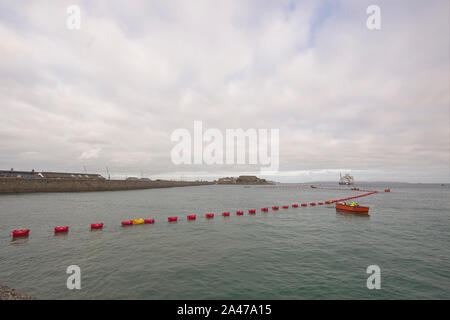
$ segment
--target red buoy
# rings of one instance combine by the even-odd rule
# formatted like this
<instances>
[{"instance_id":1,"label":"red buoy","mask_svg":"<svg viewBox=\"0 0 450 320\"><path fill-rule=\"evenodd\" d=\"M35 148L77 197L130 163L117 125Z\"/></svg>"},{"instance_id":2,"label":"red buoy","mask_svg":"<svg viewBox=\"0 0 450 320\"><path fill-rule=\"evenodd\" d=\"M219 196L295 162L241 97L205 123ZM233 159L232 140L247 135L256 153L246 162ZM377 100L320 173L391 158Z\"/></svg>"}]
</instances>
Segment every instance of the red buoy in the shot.
<instances>
[{"instance_id":1,"label":"red buoy","mask_svg":"<svg viewBox=\"0 0 450 320\"><path fill-rule=\"evenodd\" d=\"M205 214L205 217L209 219L214 217L214 213L209 213Z\"/></svg>"},{"instance_id":2,"label":"red buoy","mask_svg":"<svg viewBox=\"0 0 450 320\"><path fill-rule=\"evenodd\" d=\"M103 227L103 223L98 223L94 224L91 224L91 229L102 229Z\"/></svg>"},{"instance_id":3,"label":"red buoy","mask_svg":"<svg viewBox=\"0 0 450 320\"><path fill-rule=\"evenodd\" d=\"M133 220L128 220L130 221L123 221L121 222L122 226L134 225L133 224Z\"/></svg>"},{"instance_id":4,"label":"red buoy","mask_svg":"<svg viewBox=\"0 0 450 320\"><path fill-rule=\"evenodd\" d=\"M147 224L154 224L155 220L156 219L144 219L144 223Z\"/></svg>"},{"instance_id":5,"label":"red buoy","mask_svg":"<svg viewBox=\"0 0 450 320\"><path fill-rule=\"evenodd\" d=\"M242 215L245 213L242 211L236 211L236 215Z\"/></svg>"},{"instance_id":6,"label":"red buoy","mask_svg":"<svg viewBox=\"0 0 450 320\"><path fill-rule=\"evenodd\" d=\"M54 228L54 232L56 233L67 232L69 231L69 226L57 226Z\"/></svg>"},{"instance_id":7,"label":"red buoy","mask_svg":"<svg viewBox=\"0 0 450 320\"><path fill-rule=\"evenodd\" d=\"M28 236L30 231L30 229L25 229L21 230L13 230L12 233L13 237L21 237Z\"/></svg>"},{"instance_id":8,"label":"red buoy","mask_svg":"<svg viewBox=\"0 0 450 320\"><path fill-rule=\"evenodd\" d=\"M292 204L293 209L294 208L296 208L300 205L296 204Z\"/></svg>"},{"instance_id":9,"label":"red buoy","mask_svg":"<svg viewBox=\"0 0 450 320\"><path fill-rule=\"evenodd\" d=\"M256 212L256 210L254 209L250 209L248 210L249 214L255 214Z\"/></svg>"},{"instance_id":10,"label":"red buoy","mask_svg":"<svg viewBox=\"0 0 450 320\"><path fill-rule=\"evenodd\" d=\"M177 217L168 217L168 222L176 222L177 221Z\"/></svg>"},{"instance_id":11,"label":"red buoy","mask_svg":"<svg viewBox=\"0 0 450 320\"><path fill-rule=\"evenodd\" d=\"M311 202L310 205L311 206L315 206L317 204L315 202Z\"/></svg>"},{"instance_id":12,"label":"red buoy","mask_svg":"<svg viewBox=\"0 0 450 320\"><path fill-rule=\"evenodd\" d=\"M282 207L283 209L287 209L290 207L287 205L283 205Z\"/></svg>"},{"instance_id":13,"label":"red buoy","mask_svg":"<svg viewBox=\"0 0 450 320\"><path fill-rule=\"evenodd\" d=\"M187 218L187 220L195 220L196 218L196 214L191 214L193 215L188 215Z\"/></svg>"},{"instance_id":14,"label":"red buoy","mask_svg":"<svg viewBox=\"0 0 450 320\"><path fill-rule=\"evenodd\" d=\"M261 208L261 211L266 212L268 211L268 209L266 206L265 208Z\"/></svg>"},{"instance_id":15,"label":"red buoy","mask_svg":"<svg viewBox=\"0 0 450 320\"><path fill-rule=\"evenodd\" d=\"M279 210L279 207L277 206L273 206L272 209L275 210Z\"/></svg>"},{"instance_id":16,"label":"red buoy","mask_svg":"<svg viewBox=\"0 0 450 320\"><path fill-rule=\"evenodd\" d=\"M307 205L307 203L302 203L301 205L302 207L306 207Z\"/></svg>"},{"instance_id":17,"label":"red buoy","mask_svg":"<svg viewBox=\"0 0 450 320\"><path fill-rule=\"evenodd\" d=\"M323 202L318 202L318 205L323 205Z\"/></svg>"},{"instance_id":18,"label":"red buoy","mask_svg":"<svg viewBox=\"0 0 450 320\"><path fill-rule=\"evenodd\" d=\"M222 212L222 216L226 217L224 216L230 216L230 212Z\"/></svg>"}]
</instances>

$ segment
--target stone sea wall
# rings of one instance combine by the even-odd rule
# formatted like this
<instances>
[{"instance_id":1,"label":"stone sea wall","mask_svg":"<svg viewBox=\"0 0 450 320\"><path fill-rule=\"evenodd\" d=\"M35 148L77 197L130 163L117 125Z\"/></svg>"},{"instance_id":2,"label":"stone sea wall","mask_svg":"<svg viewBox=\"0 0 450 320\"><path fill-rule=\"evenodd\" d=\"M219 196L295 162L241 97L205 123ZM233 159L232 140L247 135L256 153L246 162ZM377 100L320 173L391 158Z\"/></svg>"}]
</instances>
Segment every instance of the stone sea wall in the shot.
<instances>
[{"instance_id":1,"label":"stone sea wall","mask_svg":"<svg viewBox=\"0 0 450 320\"><path fill-rule=\"evenodd\" d=\"M212 184L208 182L168 181L148 181L112 180L73 179L34 179L12 178L6 178L2 177L0 180L0 193L18 193L41 192L75 192L98 191L132 190L140 189L161 188L173 187L194 186Z\"/></svg>"}]
</instances>

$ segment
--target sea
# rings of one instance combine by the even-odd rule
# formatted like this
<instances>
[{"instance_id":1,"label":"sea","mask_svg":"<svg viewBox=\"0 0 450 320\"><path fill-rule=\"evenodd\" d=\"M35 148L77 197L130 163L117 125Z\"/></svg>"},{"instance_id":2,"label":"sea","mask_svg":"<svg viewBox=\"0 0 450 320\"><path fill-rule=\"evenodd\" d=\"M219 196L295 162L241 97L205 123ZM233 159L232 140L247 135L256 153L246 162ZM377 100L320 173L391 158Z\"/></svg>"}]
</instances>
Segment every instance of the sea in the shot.
<instances>
[{"instance_id":1,"label":"sea","mask_svg":"<svg viewBox=\"0 0 450 320\"><path fill-rule=\"evenodd\" d=\"M367 183L357 185L360 189L381 191L355 200L370 207L369 216L337 213L332 204L293 208L292 204L319 202L353 196L363 193L332 183L315 183L319 188L311 188L309 184L282 184L270 186L216 185L139 190L96 192L7 194L0 195L0 283L40 299L360 299L450 299L450 188L448 184ZM154 218L156 223L123 227L120 222L135 218ZM74 275L70 266L79 267L80 289L70 289L69 283ZM31 229L28 238L12 238L12 229ZM374 267L378 271L379 290L371 286ZM70 227L68 234L54 234L54 226ZM90 223L104 222L104 229L91 231ZM187 221L186 215L197 214L197 220ZM214 219L205 219L205 213L215 213ZM169 223L168 217L178 216L178 221ZM236 210L245 210L244 216L236 216ZM222 217L221 212L230 212L230 217ZM261 207L269 207L269 212L261 212ZM248 209L257 209L254 215L248 213ZM290 205L289 209L282 209L282 205ZM277 212L271 206L281 206ZM387 186L392 192L383 192Z\"/></svg>"}]
</instances>

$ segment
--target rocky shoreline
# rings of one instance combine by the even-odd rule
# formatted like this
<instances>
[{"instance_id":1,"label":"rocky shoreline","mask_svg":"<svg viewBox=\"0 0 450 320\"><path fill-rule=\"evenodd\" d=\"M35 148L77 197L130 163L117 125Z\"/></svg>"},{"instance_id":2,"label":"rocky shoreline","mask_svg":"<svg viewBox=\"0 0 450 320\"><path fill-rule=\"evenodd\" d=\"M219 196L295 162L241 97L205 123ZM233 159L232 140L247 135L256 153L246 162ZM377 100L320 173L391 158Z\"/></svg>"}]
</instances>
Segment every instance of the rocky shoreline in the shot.
<instances>
[{"instance_id":1,"label":"rocky shoreline","mask_svg":"<svg viewBox=\"0 0 450 320\"><path fill-rule=\"evenodd\" d=\"M36 300L36 298L30 296L19 292L6 286L0 285L0 300Z\"/></svg>"}]
</instances>

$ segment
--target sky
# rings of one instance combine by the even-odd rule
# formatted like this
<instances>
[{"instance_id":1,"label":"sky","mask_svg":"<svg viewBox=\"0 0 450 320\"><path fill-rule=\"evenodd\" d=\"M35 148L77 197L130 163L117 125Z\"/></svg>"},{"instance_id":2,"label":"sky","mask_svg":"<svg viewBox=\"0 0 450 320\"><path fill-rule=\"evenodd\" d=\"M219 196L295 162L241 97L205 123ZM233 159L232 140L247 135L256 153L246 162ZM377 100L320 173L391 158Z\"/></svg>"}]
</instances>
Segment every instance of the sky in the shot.
<instances>
[{"instance_id":1,"label":"sky","mask_svg":"<svg viewBox=\"0 0 450 320\"><path fill-rule=\"evenodd\" d=\"M450 95L449 0L419 1L271 1L267 0L213 1L105 1L0 1L0 169L90 172L106 175L106 167L116 179L128 176L185 179L214 179L218 177L252 174L280 182L337 181L340 172L352 174L357 181L450 182ZM260 175L260 165L242 164L215 164L175 165L170 156L176 143L170 139L174 130L181 128L193 131L194 121L201 121L204 128L231 129L279 129L279 171L268 175ZM370 30L367 26L367 6L376 4L380 8L381 30ZM80 29L67 28L70 4L80 7Z\"/></svg>"}]
</instances>

